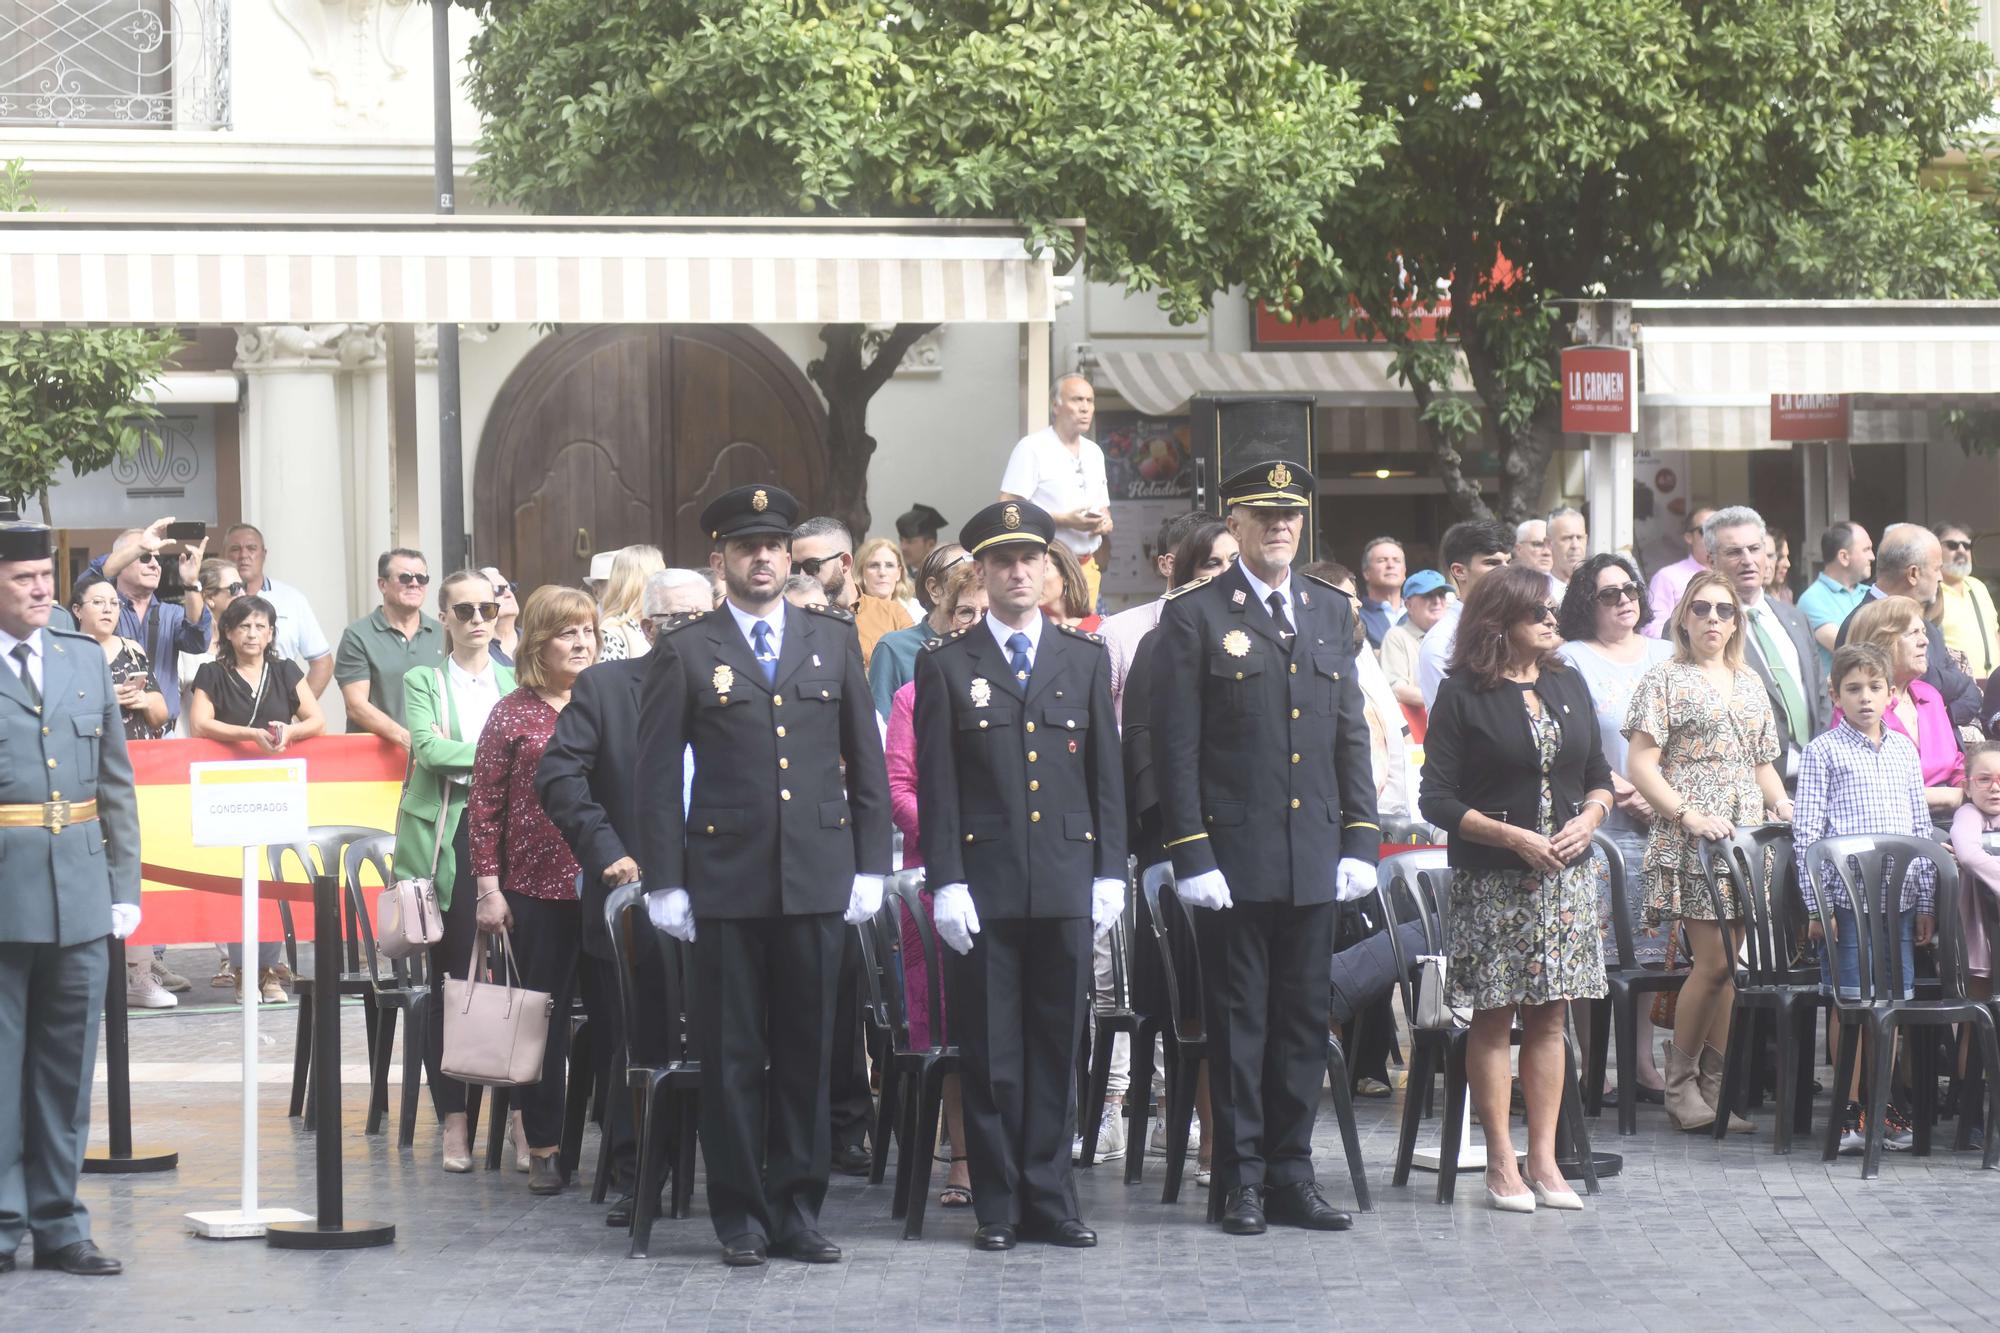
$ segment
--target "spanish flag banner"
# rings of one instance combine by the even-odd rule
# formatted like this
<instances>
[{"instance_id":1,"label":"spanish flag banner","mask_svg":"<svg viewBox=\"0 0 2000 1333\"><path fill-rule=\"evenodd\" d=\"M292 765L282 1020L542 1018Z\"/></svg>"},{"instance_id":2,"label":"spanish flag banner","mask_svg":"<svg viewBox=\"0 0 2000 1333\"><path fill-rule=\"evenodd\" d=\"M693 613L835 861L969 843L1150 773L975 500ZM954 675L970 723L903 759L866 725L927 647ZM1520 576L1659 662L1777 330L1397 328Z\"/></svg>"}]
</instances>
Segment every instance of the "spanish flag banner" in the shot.
<instances>
[{"instance_id":1,"label":"spanish flag banner","mask_svg":"<svg viewBox=\"0 0 2000 1333\"><path fill-rule=\"evenodd\" d=\"M139 808L143 920L130 945L232 942L240 937L242 862L240 850L194 847L192 837L191 763L269 758L254 746L172 739L129 743ZM287 747L285 757L306 760L309 824L360 826L393 832L406 755L403 749L369 734L319 737ZM272 942L283 937L278 901L306 906L291 909L296 939L312 938L311 888L295 858L284 858L281 878L273 877L266 849L259 847L261 939Z\"/></svg>"}]
</instances>

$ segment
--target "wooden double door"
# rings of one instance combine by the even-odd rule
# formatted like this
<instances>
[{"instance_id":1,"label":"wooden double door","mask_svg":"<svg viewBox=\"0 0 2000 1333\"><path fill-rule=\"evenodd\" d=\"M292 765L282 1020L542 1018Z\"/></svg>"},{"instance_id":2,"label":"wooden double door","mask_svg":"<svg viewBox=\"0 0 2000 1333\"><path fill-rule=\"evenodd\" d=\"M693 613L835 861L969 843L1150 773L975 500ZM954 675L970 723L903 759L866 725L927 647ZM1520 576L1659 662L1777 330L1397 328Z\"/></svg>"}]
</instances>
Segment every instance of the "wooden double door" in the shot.
<instances>
[{"instance_id":1,"label":"wooden double door","mask_svg":"<svg viewBox=\"0 0 2000 1333\"><path fill-rule=\"evenodd\" d=\"M564 332L541 342L509 376L483 431L475 482L474 549L481 564L496 564L525 590L548 582L575 586L586 576L592 555L638 542L658 545L673 565L705 568L711 541L697 523L702 510L714 497L738 485L775 482L800 497L803 516L812 513L825 473L825 415L817 396L791 359L769 339L746 326L678 325L670 326L602 326Z\"/></svg>"}]
</instances>

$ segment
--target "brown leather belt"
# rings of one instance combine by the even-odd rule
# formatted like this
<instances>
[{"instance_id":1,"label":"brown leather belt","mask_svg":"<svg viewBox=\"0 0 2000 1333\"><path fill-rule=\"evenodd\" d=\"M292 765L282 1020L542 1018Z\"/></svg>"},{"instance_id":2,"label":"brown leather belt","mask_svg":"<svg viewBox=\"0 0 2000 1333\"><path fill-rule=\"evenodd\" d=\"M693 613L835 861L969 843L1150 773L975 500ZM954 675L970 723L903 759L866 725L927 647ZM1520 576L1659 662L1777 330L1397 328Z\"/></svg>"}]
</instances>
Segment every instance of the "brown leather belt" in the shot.
<instances>
[{"instance_id":1,"label":"brown leather belt","mask_svg":"<svg viewBox=\"0 0 2000 1333\"><path fill-rule=\"evenodd\" d=\"M98 819L97 802L95 798L81 802L55 801L37 804L0 804L0 827L43 827L54 833L59 833L69 825Z\"/></svg>"}]
</instances>

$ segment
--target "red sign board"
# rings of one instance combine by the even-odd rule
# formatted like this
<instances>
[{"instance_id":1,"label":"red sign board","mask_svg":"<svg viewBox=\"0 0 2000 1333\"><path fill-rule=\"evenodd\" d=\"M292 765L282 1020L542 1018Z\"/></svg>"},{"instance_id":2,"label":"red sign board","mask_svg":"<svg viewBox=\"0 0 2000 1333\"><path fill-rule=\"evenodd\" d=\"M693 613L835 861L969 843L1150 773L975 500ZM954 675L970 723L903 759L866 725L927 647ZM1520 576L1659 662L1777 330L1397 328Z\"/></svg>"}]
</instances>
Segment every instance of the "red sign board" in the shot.
<instances>
[{"instance_id":1,"label":"red sign board","mask_svg":"<svg viewBox=\"0 0 2000 1333\"><path fill-rule=\"evenodd\" d=\"M1560 363L1562 394L1561 426L1564 432L1584 434L1635 434L1637 426L1637 363L1636 348L1584 346L1562 349Z\"/></svg>"},{"instance_id":2,"label":"red sign board","mask_svg":"<svg viewBox=\"0 0 2000 1333\"><path fill-rule=\"evenodd\" d=\"M1811 394L1776 394L1771 396L1770 433L1772 441L1789 442L1846 442L1850 437L1850 403L1847 395Z\"/></svg>"}]
</instances>

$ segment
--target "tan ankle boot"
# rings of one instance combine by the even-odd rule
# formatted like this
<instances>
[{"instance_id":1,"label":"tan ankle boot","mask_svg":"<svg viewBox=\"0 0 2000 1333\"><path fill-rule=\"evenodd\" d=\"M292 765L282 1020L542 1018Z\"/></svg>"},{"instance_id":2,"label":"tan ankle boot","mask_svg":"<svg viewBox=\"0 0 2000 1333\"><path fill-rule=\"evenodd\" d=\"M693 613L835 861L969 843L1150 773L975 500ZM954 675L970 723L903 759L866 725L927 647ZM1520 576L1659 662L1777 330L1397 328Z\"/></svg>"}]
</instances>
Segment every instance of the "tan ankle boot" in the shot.
<instances>
[{"instance_id":1,"label":"tan ankle boot","mask_svg":"<svg viewBox=\"0 0 2000 1333\"><path fill-rule=\"evenodd\" d=\"M1666 1046L1665 1104L1670 1120L1676 1128L1686 1131L1707 1129L1713 1124L1714 1114L1712 1107L1702 1099L1697 1084L1697 1065L1696 1058L1681 1050L1670 1038Z\"/></svg>"},{"instance_id":2,"label":"tan ankle boot","mask_svg":"<svg viewBox=\"0 0 2000 1333\"><path fill-rule=\"evenodd\" d=\"M1719 1105L1724 1059L1724 1055L1711 1045L1705 1044L1698 1058L1696 1077L1697 1091L1713 1112ZM1734 1133L1752 1132L1754 1124L1732 1112L1728 1113L1728 1131Z\"/></svg>"}]
</instances>

